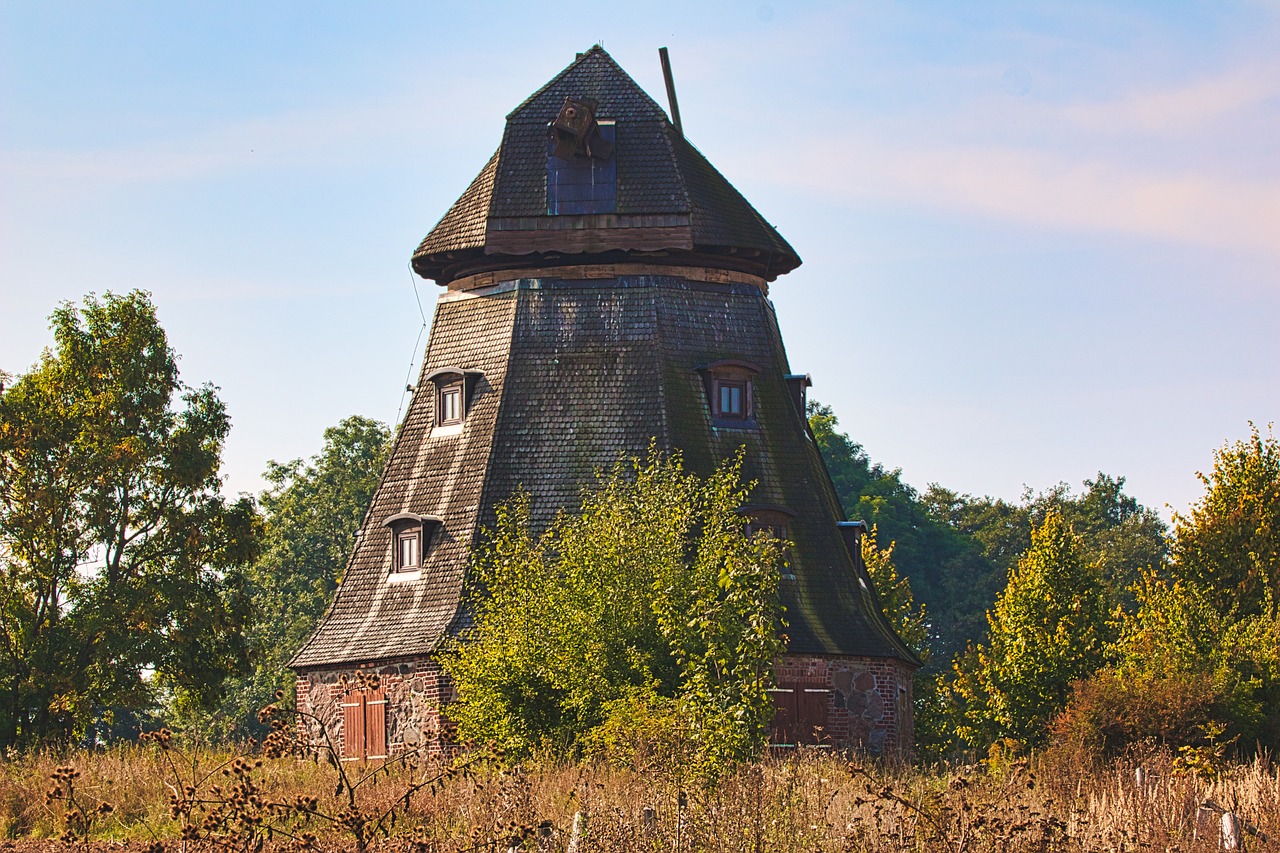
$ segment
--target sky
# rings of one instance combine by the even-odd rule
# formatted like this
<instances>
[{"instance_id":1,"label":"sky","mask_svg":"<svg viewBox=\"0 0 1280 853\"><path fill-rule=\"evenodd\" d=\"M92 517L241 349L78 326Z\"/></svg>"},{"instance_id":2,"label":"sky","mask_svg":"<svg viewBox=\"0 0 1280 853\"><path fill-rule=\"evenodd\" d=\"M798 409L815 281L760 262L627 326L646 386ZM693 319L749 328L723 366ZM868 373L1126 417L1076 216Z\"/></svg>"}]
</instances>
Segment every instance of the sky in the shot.
<instances>
[{"instance_id":1,"label":"sky","mask_svg":"<svg viewBox=\"0 0 1280 853\"><path fill-rule=\"evenodd\" d=\"M859 3L659 2L601 4L26 2L0 1L0 372L24 373L52 341L46 318L61 301L140 288L151 292L187 384L216 384L234 422L224 455L226 492L259 492L267 461L307 457L321 449L323 429L354 413L395 423L419 365L438 286L410 275L409 255L498 147L506 113L597 41L657 100L666 104L657 47L669 47L686 135L795 247L805 263L770 288L793 370L813 375L812 395L834 409L845 432L909 484L1012 499L1064 482L1076 488L1099 472L1126 477L1128 492L1167 517L1199 499L1214 450L1280 417L1280 2Z\"/></svg>"}]
</instances>

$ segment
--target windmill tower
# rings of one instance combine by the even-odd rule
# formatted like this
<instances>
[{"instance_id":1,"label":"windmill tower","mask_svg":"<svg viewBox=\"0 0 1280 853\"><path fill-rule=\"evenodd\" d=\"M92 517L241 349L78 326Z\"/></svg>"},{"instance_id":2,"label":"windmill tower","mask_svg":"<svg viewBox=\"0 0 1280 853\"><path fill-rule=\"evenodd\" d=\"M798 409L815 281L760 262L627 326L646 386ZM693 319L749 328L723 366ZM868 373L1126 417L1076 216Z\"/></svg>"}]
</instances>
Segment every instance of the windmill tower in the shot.
<instances>
[{"instance_id":1,"label":"windmill tower","mask_svg":"<svg viewBox=\"0 0 1280 853\"><path fill-rule=\"evenodd\" d=\"M745 515L795 543L781 591L790 626L788 652L777 665L775 743L806 743L819 727L825 740L878 752L909 750L912 742L912 673L920 663L886 623L859 554L860 523L847 523L804 416L809 377L790 371L768 292L769 283L799 265L797 253L687 140L655 102L597 45L509 113L500 148L412 255L415 272L442 285L418 384L334 601L319 627L293 659L300 705L319 716L350 758L375 757L438 739L441 709L453 692L431 654L459 626L468 551L497 506L521 487L530 493L537 524L578 503L581 488L623 455L642 455L651 443L681 451L689 469L708 474L717 463L745 447L744 476L759 482ZM357 671L380 675L376 690L355 681Z\"/></svg>"}]
</instances>

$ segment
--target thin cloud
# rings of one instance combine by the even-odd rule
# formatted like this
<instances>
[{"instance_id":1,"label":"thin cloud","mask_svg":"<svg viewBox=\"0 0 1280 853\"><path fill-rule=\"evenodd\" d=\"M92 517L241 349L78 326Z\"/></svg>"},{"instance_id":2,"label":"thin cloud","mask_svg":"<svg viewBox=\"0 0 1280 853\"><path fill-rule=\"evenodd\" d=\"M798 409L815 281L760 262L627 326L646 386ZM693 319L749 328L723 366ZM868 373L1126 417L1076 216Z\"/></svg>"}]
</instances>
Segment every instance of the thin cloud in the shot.
<instances>
[{"instance_id":1,"label":"thin cloud","mask_svg":"<svg viewBox=\"0 0 1280 853\"><path fill-rule=\"evenodd\" d=\"M899 148L873 139L847 136L805 142L806 161L828 164L822 171L787 167L782 157L764 157L750 167L777 182L847 199L874 198L1005 218L1027 225L1120 233L1280 255L1280 183L1243 183L1195 173L1145 173L1105 160L1073 157L1056 152L996 146L948 146Z\"/></svg>"},{"instance_id":2,"label":"thin cloud","mask_svg":"<svg viewBox=\"0 0 1280 853\"><path fill-rule=\"evenodd\" d=\"M1280 65L1258 66L1237 69L1211 78L1197 80L1181 85L1128 93L1123 98L1103 103L1072 104L1054 111L1059 118L1084 130L1102 134L1140 133L1162 134L1200 129L1254 108L1267 109L1267 103L1280 98Z\"/></svg>"},{"instance_id":3,"label":"thin cloud","mask_svg":"<svg viewBox=\"0 0 1280 853\"><path fill-rule=\"evenodd\" d=\"M410 142L422 151L457 143L439 134L437 115L450 115L450 125L483 128L493 115L468 87L423 87L382 103L358 106L343 104L319 110L289 112L273 116L232 121L180 137L160 138L125 147L79 150L7 150L0 162L0 181L9 186L43 190L61 188L78 195L137 184L197 180L225 174L284 169L330 163L350 167L353 149L379 149L387 144L400 145Z\"/></svg>"}]
</instances>

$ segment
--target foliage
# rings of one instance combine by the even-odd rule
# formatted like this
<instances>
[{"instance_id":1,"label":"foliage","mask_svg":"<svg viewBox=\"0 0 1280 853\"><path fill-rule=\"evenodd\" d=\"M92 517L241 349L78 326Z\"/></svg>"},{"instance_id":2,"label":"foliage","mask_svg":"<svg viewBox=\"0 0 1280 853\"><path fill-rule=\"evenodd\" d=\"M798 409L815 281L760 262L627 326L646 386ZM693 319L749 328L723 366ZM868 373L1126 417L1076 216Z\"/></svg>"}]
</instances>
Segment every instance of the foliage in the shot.
<instances>
[{"instance_id":1,"label":"foliage","mask_svg":"<svg viewBox=\"0 0 1280 853\"><path fill-rule=\"evenodd\" d=\"M1076 686L1072 701L1054 726L1056 740L1100 753L1114 753L1135 742L1152 739L1182 749L1186 765L1204 774L1231 742L1273 748L1280 746L1280 621L1275 604L1276 534L1280 517L1280 449L1273 438L1262 438L1255 427L1249 440L1229 444L1216 454L1213 474L1202 478L1207 492L1187 516L1175 516L1175 535L1169 563L1147 572L1130 587L1132 608L1120 611L1113 623L1118 635L1109 652L1112 664Z\"/></svg>"},{"instance_id":2,"label":"foliage","mask_svg":"<svg viewBox=\"0 0 1280 853\"><path fill-rule=\"evenodd\" d=\"M354 415L325 430L322 450L308 461L269 462L265 477L271 486L258 497L263 516L262 554L247 572L248 589L255 616L246 633L257 653L251 673L228 681L216 713L182 707L170 708L169 724L217 740L233 735L262 734L263 728L255 724L257 711L272 700L278 689L291 695L294 680L286 664L314 629L332 597L355 542L357 532L373 496L390 444L390 431L383 423Z\"/></svg>"},{"instance_id":3,"label":"foliage","mask_svg":"<svg viewBox=\"0 0 1280 853\"><path fill-rule=\"evenodd\" d=\"M619 710L662 707L667 696L692 745L695 764L709 773L750 755L763 744L773 709L767 691L774 660L781 651L778 585L782 543L763 532L748 538L738 510L748 491L737 479L741 460L725 465L705 480L684 472L678 458L653 453L645 460L617 466L583 501L580 514L561 513L541 536L531 530L529 496L521 494L498 510L495 528L473 558L474 629L444 657L444 666L456 682L460 701L449 711L464 738L493 742L516 758L539 748L571 753L618 736ZM611 720L615 731L591 734Z\"/></svg>"},{"instance_id":4,"label":"foliage","mask_svg":"<svg viewBox=\"0 0 1280 853\"><path fill-rule=\"evenodd\" d=\"M1181 674L1153 671L1124 674L1116 668L1104 668L1090 677L1074 683L1069 705L1052 720L1051 735L1055 749L1088 759L1118 755L1131 745L1144 742L1180 746L1190 745L1212 720L1219 697L1209 673L1200 671Z\"/></svg>"},{"instance_id":5,"label":"foliage","mask_svg":"<svg viewBox=\"0 0 1280 853\"><path fill-rule=\"evenodd\" d=\"M1200 475L1207 492L1187 515L1175 515L1175 543L1172 555L1177 574L1207 591L1217 611L1227 618L1274 613L1280 597L1280 442L1269 433L1264 438L1255 425L1248 439L1224 446L1214 454L1214 466L1210 475Z\"/></svg>"},{"instance_id":6,"label":"foliage","mask_svg":"<svg viewBox=\"0 0 1280 853\"><path fill-rule=\"evenodd\" d=\"M1165 526L1156 514L1123 492L1124 480L1101 473L1084 483L1085 491L1078 495L1062 484L1038 494L1027 492L1020 503L960 494L933 483L922 495L901 481L901 470L889 470L871 461L864 449L838 430L839 423L829 407L814 403L809 406L809 424L845 509L852 518L862 518L878 528L881 538L894 543L894 560L898 570L910 580L915 596L927 610L933 661L923 674L942 670L970 644L980 641L986 631L986 614L1031 541L1031 530L1053 511L1063 516L1080 537L1085 560L1098 566L1110 594L1118 600L1144 569L1162 563L1166 551Z\"/></svg>"},{"instance_id":7,"label":"foliage","mask_svg":"<svg viewBox=\"0 0 1280 853\"><path fill-rule=\"evenodd\" d=\"M927 661L930 655L928 644L928 622L924 606L915 603L909 578L898 574L894 564L893 554L896 542L881 550L877 543L877 527L873 526L861 539L861 555L879 599L883 613L899 636L921 660Z\"/></svg>"},{"instance_id":8,"label":"foliage","mask_svg":"<svg viewBox=\"0 0 1280 853\"><path fill-rule=\"evenodd\" d=\"M1031 547L1022 557L989 615L989 639L956 662L958 696L967 703L964 722L956 733L972 746L983 746L1005 737L1024 745L1036 745L1046 737L1048 721L1066 705L1072 683L1095 672L1103 663L1104 646L1108 635L1106 601L1097 566L1084 561L1080 539L1060 514L1051 511L1032 533Z\"/></svg>"},{"instance_id":9,"label":"foliage","mask_svg":"<svg viewBox=\"0 0 1280 853\"><path fill-rule=\"evenodd\" d=\"M250 500L229 504L220 496L219 463L230 422L213 386L190 388L180 383L176 360L147 294L88 296L81 310L68 302L50 317L56 346L0 394L0 697L0 745L107 735L119 709L140 710L155 702L146 674L153 670L197 704L211 704L225 676L246 666L247 650L241 631L247 612L241 572L257 553L256 517Z\"/></svg>"}]
</instances>

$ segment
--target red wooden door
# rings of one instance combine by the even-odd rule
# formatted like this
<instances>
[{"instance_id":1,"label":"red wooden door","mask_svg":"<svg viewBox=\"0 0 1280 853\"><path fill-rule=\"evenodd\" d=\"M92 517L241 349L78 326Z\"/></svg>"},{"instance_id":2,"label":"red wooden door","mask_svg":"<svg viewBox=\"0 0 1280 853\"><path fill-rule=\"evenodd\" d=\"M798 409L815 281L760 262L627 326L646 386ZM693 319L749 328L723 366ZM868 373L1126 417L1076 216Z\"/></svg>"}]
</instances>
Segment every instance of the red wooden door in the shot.
<instances>
[{"instance_id":1,"label":"red wooden door","mask_svg":"<svg viewBox=\"0 0 1280 853\"><path fill-rule=\"evenodd\" d=\"M769 690L775 709L770 738L771 745L794 745L796 741L796 689L788 687L777 687Z\"/></svg>"},{"instance_id":2,"label":"red wooden door","mask_svg":"<svg viewBox=\"0 0 1280 853\"><path fill-rule=\"evenodd\" d=\"M342 760L351 761L386 758L386 695L380 690L359 689L347 693L340 703L343 713L343 733Z\"/></svg>"},{"instance_id":3,"label":"red wooden door","mask_svg":"<svg viewBox=\"0 0 1280 853\"><path fill-rule=\"evenodd\" d=\"M828 710L832 694L830 689L806 688L797 692L798 706L798 739L800 743L815 744L827 740L826 730L828 723Z\"/></svg>"}]
</instances>

